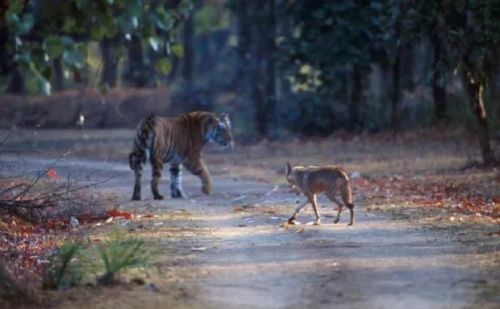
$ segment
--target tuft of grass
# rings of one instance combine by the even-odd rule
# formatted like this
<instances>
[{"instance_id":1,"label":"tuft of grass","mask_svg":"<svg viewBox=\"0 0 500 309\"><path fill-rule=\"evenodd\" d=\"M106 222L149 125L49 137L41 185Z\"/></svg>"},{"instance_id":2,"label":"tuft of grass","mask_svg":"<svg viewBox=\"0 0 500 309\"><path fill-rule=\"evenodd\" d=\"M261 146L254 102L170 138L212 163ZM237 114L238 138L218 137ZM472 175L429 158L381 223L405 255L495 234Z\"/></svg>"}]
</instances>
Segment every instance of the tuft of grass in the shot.
<instances>
[{"instance_id":1,"label":"tuft of grass","mask_svg":"<svg viewBox=\"0 0 500 309\"><path fill-rule=\"evenodd\" d=\"M43 279L43 287L49 289L55 289L73 287L81 283L84 277L85 272L82 263L83 256L82 251L83 247L81 242L65 242L52 257L51 261Z\"/></svg>"},{"instance_id":2,"label":"tuft of grass","mask_svg":"<svg viewBox=\"0 0 500 309\"><path fill-rule=\"evenodd\" d=\"M115 283L120 273L130 268L146 266L150 260L150 252L145 247L145 242L142 240L134 238L125 238L120 232L116 231L110 240L98 246L97 249L99 256L103 264L105 272L97 280L98 284L106 286L111 285Z\"/></svg>"}]
</instances>

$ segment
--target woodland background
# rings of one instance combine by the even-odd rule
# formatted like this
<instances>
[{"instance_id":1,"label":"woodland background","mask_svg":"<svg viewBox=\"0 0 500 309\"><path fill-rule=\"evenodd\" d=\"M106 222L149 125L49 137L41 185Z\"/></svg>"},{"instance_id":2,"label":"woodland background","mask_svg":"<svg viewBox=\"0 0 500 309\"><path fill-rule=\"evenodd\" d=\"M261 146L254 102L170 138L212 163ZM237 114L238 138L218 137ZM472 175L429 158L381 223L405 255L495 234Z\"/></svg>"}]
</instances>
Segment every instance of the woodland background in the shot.
<instances>
[{"instance_id":1,"label":"woodland background","mask_svg":"<svg viewBox=\"0 0 500 309\"><path fill-rule=\"evenodd\" d=\"M0 127L66 128L71 127L101 128L134 127L140 118L152 112L165 116L198 109L231 112L239 141L256 141L263 138L278 139L292 135L307 136L326 136L339 129L357 132L373 132L390 129L396 131L426 127L442 122L463 127L477 135L485 162L495 161L490 139L498 138L499 118L500 0L445 0L441 1L417 0L300 1L288 0L101 0L93 1L71 0L2 0L0 4L0 89L3 93L0 105Z\"/></svg>"}]
</instances>

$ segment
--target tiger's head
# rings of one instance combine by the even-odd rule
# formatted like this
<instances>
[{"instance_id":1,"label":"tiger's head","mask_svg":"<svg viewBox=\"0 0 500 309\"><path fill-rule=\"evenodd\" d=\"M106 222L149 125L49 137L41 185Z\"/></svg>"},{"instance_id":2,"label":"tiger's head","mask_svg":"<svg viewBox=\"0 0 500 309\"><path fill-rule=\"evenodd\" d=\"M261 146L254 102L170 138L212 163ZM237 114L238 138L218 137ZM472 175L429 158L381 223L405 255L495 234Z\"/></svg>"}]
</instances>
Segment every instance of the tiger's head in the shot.
<instances>
[{"instance_id":1,"label":"tiger's head","mask_svg":"<svg viewBox=\"0 0 500 309\"><path fill-rule=\"evenodd\" d=\"M208 127L206 133L206 139L211 140L218 144L224 148L234 149L234 144L232 130L230 121L227 113L222 113L219 117L215 116L211 117L208 122Z\"/></svg>"}]
</instances>

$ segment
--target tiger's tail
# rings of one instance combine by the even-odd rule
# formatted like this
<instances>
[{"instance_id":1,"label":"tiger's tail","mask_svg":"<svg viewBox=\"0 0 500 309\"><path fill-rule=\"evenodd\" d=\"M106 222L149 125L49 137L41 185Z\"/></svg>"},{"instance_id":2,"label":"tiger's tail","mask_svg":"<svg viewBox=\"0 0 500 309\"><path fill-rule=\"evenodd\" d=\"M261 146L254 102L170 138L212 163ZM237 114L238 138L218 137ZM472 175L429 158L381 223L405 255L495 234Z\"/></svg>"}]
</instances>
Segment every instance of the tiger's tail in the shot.
<instances>
[{"instance_id":1,"label":"tiger's tail","mask_svg":"<svg viewBox=\"0 0 500 309\"><path fill-rule=\"evenodd\" d=\"M152 114L142 120L137 130L134 140L133 150L129 155L129 164L131 169L134 170L138 165L146 163L148 155L149 146L153 131L157 121L156 116Z\"/></svg>"}]
</instances>

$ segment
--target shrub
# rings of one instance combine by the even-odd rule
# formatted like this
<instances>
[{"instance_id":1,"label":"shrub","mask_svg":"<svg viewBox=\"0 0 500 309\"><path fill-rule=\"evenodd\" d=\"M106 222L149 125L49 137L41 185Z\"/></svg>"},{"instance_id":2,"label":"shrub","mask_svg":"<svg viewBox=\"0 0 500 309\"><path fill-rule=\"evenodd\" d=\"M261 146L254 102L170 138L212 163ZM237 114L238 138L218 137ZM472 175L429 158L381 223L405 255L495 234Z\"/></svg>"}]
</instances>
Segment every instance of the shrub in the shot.
<instances>
[{"instance_id":1,"label":"shrub","mask_svg":"<svg viewBox=\"0 0 500 309\"><path fill-rule=\"evenodd\" d=\"M82 262L83 257L82 252L82 244L79 242L65 242L53 256L43 279L43 287L45 288L54 289L72 287L78 285L83 280L85 272Z\"/></svg>"},{"instance_id":2,"label":"shrub","mask_svg":"<svg viewBox=\"0 0 500 309\"><path fill-rule=\"evenodd\" d=\"M135 267L146 266L150 259L150 252L144 248L144 241L139 239L131 238L124 238L121 233L115 232L110 241L105 242L97 247L98 254L103 264L105 272L98 279L98 284L107 286L115 283L117 278L120 273L127 269Z\"/></svg>"}]
</instances>

